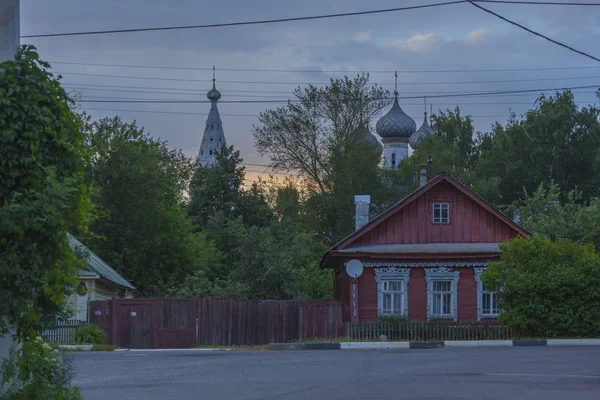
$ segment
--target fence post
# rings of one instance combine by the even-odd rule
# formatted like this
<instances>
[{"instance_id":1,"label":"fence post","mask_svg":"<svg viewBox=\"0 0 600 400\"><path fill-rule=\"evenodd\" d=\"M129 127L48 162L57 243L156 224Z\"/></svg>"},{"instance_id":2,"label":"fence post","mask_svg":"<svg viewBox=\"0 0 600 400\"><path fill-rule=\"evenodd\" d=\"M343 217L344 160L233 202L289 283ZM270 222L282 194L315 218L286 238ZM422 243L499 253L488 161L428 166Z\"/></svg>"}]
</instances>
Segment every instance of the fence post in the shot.
<instances>
[{"instance_id":1,"label":"fence post","mask_svg":"<svg viewBox=\"0 0 600 400\"><path fill-rule=\"evenodd\" d=\"M297 303L298 305L298 331L297 336L299 341L303 341L303 327L304 323L303 316L303 308L302 303L298 301Z\"/></svg>"},{"instance_id":2,"label":"fence post","mask_svg":"<svg viewBox=\"0 0 600 400\"><path fill-rule=\"evenodd\" d=\"M110 331L111 335L110 342L111 345L117 346L121 345L118 343L117 334L117 302L116 298L112 298L111 301L110 314L111 312L110 319Z\"/></svg>"}]
</instances>

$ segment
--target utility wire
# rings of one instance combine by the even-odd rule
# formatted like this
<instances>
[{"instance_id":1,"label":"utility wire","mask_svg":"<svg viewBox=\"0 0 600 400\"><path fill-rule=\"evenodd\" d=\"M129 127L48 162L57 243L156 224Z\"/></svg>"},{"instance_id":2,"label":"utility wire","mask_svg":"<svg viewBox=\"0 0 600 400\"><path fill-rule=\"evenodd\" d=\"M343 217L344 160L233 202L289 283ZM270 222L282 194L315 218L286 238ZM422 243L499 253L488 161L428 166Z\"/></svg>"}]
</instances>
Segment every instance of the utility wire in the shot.
<instances>
[{"instance_id":1,"label":"utility wire","mask_svg":"<svg viewBox=\"0 0 600 400\"><path fill-rule=\"evenodd\" d=\"M499 80L486 80L464 81L448 81L426 82L410 82L398 83L402 86L411 85L442 85L465 84L509 83L543 81L577 80L578 79L595 79L600 78L600 76L594 76L566 77L538 78L517 79ZM331 82L286 82L264 81L230 81L224 80L220 83L251 84L267 84L296 85L326 85ZM143 77L131 77L133 79L146 79L187 81L187 79L179 78L144 77ZM80 75L119 78L130 78L130 77L88 74L78 73L59 73L62 74ZM195 82L210 82L210 80L189 80ZM391 82L382 82L381 85L391 85Z\"/></svg>"},{"instance_id":2,"label":"utility wire","mask_svg":"<svg viewBox=\"0 0 600 400\"><path fill-rule=\"evenodd\" d=\"M21 38L35 38L48 37L71 36L93 35L140 32L174 30L197 29L238 26L267 24L308 20L326 19L333 18L363 15L386 13L437 7L456 4L465 3L467 0L459 0L413 6L361 11L355 12L329 14L301 17L279 18L275 19L233 22L198 25L159 27L109 30L73 32L63 33L38 34L21 36Z\"/></svg>"},{"instance_id":3,"label":"utility wire","mask_svg":"<svg viewBox=\"0 0 600 400\"><path fill-rule=\"evenodd\" d=\"M500 0L473 0L474 2L479 3L493 3L504 4L527 5L537 5L560 6L600 6L600 3L572 2L560 2L538 1L532 1Z\"/></svg>"},{"instance_id":4,"label":"utility wire","mask_svg":"<svg viewBox=\"0 0 600 400\"><path fill-rule=\"evenodd\" d=\"M580 67L556 67L534 68L517 68L495 69L467 69L425 70L397 70L398 74L407 73L460 73L483 72L541 71L562 70L593 69L600 68L596 66L582 66ZM393 74L396 70L376 70L372 71L364 70L314 70L292 69L254 69L232 68L219 68L218 71L235 72L274 72L297 73L359 73L363 72L373 74ZM202 71L212 71L212 67L208 68L200 67L160 66L121 64L86 63L80 62L71 62L49 61L49 64L90 66L127 68L156 69L181 70Z\"/></svg>"},{"instance_id":5,"label":"utility wire","mask_svg":"<svg viewBox=\"0 0 600 400\"><path fill-rule=\"evenodd\" d=\"M427 97L432 98L463 97L494 95L525 93L568 90L590 88L599 88L600 84L596 85L590 85L566 87L531 89L499 91L475 92L437 94L427 95ZM200 104L211 103L207 100L169 100L165 101L139 100L84 100L79 102L92 103L153 103L176 104ZM236 104L253 103L260 104L298 102L298 100L221 100L220 103L232 103ZM423 95L419 96L402 96L403 99L422 99ZM391 100L391 97L384 97L379 100ZM346 99L345 101L362 100L364 99Z\"/></svg>"},{"instance_id":6,"label":"utility wire","mask_svg":"<svg viewBox=\"0 0 600 400\"><path fill-rule=\"evenodd\" d=\"M600 59L585 52L576 49L568 45L548 37L540 33L526 27L520 24L498 14L490 10L479 5L473 0L467 0L471 5L484 11L489 14L493 15L502 20L520 28L530 33L542 38L555 44L565 48L571 51L592 59L596 61L600 62Z\"/></svg>"}]
</instances>

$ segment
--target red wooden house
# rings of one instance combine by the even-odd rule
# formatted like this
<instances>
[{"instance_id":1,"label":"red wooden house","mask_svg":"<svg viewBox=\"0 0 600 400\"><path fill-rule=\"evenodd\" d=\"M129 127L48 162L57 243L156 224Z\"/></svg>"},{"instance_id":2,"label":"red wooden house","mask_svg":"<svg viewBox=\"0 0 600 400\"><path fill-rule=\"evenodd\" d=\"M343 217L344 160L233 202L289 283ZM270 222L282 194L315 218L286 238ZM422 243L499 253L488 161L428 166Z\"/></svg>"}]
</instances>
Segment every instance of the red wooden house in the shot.
<instances>
[{"instance_id":1,"label":"red wooden house","mask_svg":"<svg viewBox=\"0 0 600 400\"><path fill-rule=\"evenodd\" d=\"M526 231L455 179L445 174L440 174L427 183L422 175L421 187L372 220L368 222L368 196L356 196L357 229L326 252L321 261L321 267L334 269L334 298L344 303L343 321L365 322L377 320L378 316L403 315L414 321L424 321L432 319L446 319L464 322L494 320L498 315L497 296L482 285L480 277L488 262L500 258L499 244L520 235L529 235ZM364 271L359 278L352 280L344 269L345 264L354 258L363 263Z\"/></svg>"}]
</instances>

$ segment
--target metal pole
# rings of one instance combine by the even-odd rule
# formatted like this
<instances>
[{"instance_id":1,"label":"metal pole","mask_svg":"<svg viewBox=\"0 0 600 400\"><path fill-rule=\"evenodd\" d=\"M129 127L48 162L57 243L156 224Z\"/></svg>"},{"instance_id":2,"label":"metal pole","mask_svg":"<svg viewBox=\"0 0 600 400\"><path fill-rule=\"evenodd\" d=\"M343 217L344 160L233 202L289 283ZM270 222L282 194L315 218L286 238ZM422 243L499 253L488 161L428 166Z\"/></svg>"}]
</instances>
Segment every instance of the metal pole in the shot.
<instances>
[{"instance_id":1,"label":"metal pole","mask_svg":"<svg viewBox=\"0 0 600 400\"><path fill-rule=\"evenodd\" d=\"M20 0L0 0L0 63L9 60L13 60L19 48L20 42Z\"/></svg>"}]
</instances>

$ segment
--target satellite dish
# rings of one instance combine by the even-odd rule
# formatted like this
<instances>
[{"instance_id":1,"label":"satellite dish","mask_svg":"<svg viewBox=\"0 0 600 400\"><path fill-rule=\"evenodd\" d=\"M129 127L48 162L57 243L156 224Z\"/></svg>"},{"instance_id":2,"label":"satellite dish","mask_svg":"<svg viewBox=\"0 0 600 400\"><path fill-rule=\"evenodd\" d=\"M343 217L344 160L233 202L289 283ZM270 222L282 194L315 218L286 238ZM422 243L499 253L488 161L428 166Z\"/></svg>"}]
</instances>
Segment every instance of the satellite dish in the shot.
<instances>
[{"instance_id":1,"label":"satellite dish","mask_svg":"<svg viewBox=\"0 0 600 400\"><path fill-rule=\"evenodd\" d=\"M352 278L357 278L362 275L363 271L363 264L359 260L355 259L349 261L346 265L346 271L348 275Z\"/></svg>"}]
</instances>

